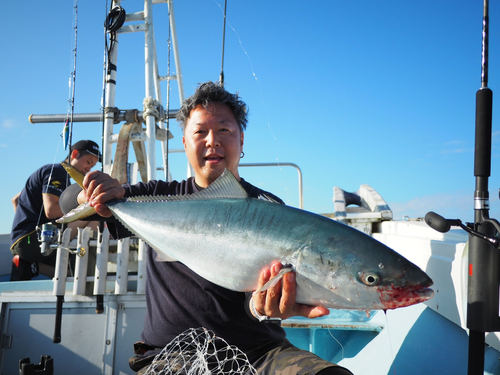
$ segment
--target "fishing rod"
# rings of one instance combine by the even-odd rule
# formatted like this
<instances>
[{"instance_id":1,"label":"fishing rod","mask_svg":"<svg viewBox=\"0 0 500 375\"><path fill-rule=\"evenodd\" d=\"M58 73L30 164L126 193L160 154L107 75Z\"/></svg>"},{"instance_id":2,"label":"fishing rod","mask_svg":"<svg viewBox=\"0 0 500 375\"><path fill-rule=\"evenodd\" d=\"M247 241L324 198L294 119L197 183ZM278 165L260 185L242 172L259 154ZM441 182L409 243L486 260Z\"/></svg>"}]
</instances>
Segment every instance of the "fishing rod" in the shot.
<instances>
[{"instance_id":1,"label":"fishing rod","mask_svg":"<svg viewBox=\"0 0 500 375\"><path fill-rule=\"evenodd\" d=\"M67 148L67 146L72 144L72 132L74 109L75 86L76 80L77 37L78 27L78 0L75 0L74 5L74 37L73 60L73 69L71 73L70 88L70 97L69 101L70 109L70 113L63 129L64 147ZM53 339L53 343L61 343L61 333L62 317L64 298L64 290L61 289L57 291L56 296L57 301L56 306L55 323ZM68 163L71 164L71 145L68 151ZM69 174L67 177L66 185L69 185ZM64 230L64 226L62 226L60 234Z\"/></svg>"},{"instance_id":2,"label":"fishing rod","mask_svg":"<svg viewBox=\"0 0 500 375\"><path fill-rule=\"evenodd\" d=\"M441 232L446 232L451 225L456 225L469 232L469 244L468 271L467 320L466 324L469 331L468 364L468 375L483 375L484 371L485 339L485 332L491 332L500 331L499 302L500 266L499 238L497 236L500 232L500 225L498 221L489 217L489 201L488 182L491 172L492 109L493 92L488 87L489 20L489 0L484 0L483 9L482 36L481 87L476 94L475 139L474 168L475 183L474 202L474 223L462 224L460 220L447 220L432 212L427 214L425 220L428 225Z\"/></svg>"},{"instance_id":3,"label":"fishing rod","mask_svg":"<svg viewBox=\"0 0 500 375\"><path fill-rule=\"evenodd\" d=\"M224 12L223 21L223 25L222 46L221 66L221 70L219 80L220 86L223 87L224 85L224 63L225 43L226 22L227 8L227 0L225 0Z\"/></svg>"},{"instance_id":4,"label":"fishing rod","mask_svg":"<svg viewBox=\"0 0 500 375\"><path fill-rule=\"evenodd\" d=\"M76 72L77 45L78 15L78 7L77 0L75 0L74 9L75 18L74 21L74 44L73 51L73 63L70 73L69 88L68 111L64 118L64 124L61 136L63 140L64 151L68 149L68 144L72 144L73 117L74 113L74 100L75 94ZM42 212L40 212L36 228L38 239L40 243L41 254L47 256L51 254L53 250L57 249L59 242L58 230L57 226L49 222L38 226ZM67 159L69 164L71 164L71 146L68 151ZM69 185L70 178L67 174L66 181L66 186ZM64 224L63 224L60 231L64 231ZM63 119L60 118L58 122L59 122ZM50 181L52 174L49 180Z\"/></svg>"},{"instance_id":5,"label":"fishing rod","mask_svg":"<svg viewBox=\"0 0 500 375\"><path fill-rule=\"evenodd\" d=\"M468 281L467 326L469 328L468 375L484 374L485 332L500 331L499 316L499 295L498 290L500 282L500 255L497 249L491 244L475 236L470 238L469 247L469 270ZM492 91L488 87L489 20L489 0L484 0L483 14L481 75L481 87L476 94L476 120L474 174L476 181L476 187L474 195L474 229L486 236L493 237L497 232L495 228L489 221L489 202L488 181L491 169L492 108Z\"/></svg>"}]
</instances>

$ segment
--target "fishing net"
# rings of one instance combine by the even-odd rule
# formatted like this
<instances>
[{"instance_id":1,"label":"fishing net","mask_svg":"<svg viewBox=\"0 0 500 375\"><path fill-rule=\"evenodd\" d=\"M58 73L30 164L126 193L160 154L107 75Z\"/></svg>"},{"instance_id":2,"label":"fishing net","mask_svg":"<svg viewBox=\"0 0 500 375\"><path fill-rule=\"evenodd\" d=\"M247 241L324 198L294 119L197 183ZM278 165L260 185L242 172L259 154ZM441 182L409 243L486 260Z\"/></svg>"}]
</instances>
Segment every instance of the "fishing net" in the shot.
<instances>
[{"instance_id":1,"label":"fishing net","mask_svg":"<svg viewBox=\"0 0 500 375\"><path fill-rule=\"evenodd\" d=\"M247 356L235 346L230 345L223 339L216 336L213 332L203 328L192 328L182 333L173 340L157 355L152 363L146 371L145 375L169 375L167 374L186 375L236 374L257 375L257 371L252 366L249 362Z\"/></svg>"}]
</instances>

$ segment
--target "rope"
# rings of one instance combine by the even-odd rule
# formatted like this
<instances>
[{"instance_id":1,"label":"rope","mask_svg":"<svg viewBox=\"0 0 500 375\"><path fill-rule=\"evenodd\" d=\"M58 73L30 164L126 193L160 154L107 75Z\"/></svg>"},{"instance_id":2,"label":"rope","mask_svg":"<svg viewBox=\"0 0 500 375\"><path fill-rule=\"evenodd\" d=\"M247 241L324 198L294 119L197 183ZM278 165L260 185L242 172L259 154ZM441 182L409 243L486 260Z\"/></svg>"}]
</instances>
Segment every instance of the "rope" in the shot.
<instances>
[{"instance_id":1,"label":"rope","mask_svg":"<svg viewBox=\"0 0 500 375\"><path fill-rule=\"evenodd\" d=\"M181 374L198 375L257 375L257 372L248 359L245 353L235 346L229 344L223 339L217 336L211 331L201 327L199 328L191 328L182 333L172 340L155 358L151 364L146 370L145 375L177 375Z\"/></svg>"},{"instance_id":2,"label":"rope","mask_svg":"<svg viewBox=\"0 0 500 375\"><path fill-rule=\"evenodd\" d=\"M143 111L143 119L145 120L147 116L154 116L156 122L163 118L164 114L163 112L163 108L159 102L151 97L148 97L143 100L144 113Z\"/></svg>"}]
</instances>

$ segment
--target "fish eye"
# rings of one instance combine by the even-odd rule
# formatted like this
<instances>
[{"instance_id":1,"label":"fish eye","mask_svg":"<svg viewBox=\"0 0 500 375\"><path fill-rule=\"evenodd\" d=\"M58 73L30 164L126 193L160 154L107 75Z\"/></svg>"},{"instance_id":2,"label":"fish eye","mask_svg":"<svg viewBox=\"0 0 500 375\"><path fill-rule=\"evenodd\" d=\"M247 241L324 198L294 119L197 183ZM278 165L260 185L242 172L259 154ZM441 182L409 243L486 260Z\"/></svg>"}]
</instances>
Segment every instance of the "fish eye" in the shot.
<instances>
[{"instance_id":1,"label":"fish eye","mask_svg":"<svg viewBox=\"0 0 500 375\"><path fill-rule=\"evenodd\" d=\"M361 271L359 274L359 278L362 283L368 286L375 286L379 284L380 280L380 275L374 272L361 273Z\"/></svg>"}]
</instances>

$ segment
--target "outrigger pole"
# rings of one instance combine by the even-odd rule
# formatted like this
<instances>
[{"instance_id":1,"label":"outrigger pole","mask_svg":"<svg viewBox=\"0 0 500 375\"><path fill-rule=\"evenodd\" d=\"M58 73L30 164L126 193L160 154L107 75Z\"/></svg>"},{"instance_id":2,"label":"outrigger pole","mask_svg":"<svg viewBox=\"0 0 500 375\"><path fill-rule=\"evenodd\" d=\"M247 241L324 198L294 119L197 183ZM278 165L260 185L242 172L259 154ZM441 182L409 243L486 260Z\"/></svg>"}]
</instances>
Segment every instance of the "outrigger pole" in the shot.
<instances>
[{"instance_id":1,"label":"outrigger pole","mask_svg":"<svg viewBox=\"0 0 500 375\"><path fill-rule=\"evenodd\" d=\"M500 331L499 304L500 266L500 250L487 241L476 236L470 236L469 248L468 285L467 324L469 331L468 375L483 375L484 371L485 339L485 332ZM499 223L489 218L489 203L488 180L491 168L492 109L492 92L488 87L489 1L484 0L482 39L481 87L476 94L475 147L474 172L475 179L474 208L474 230L488 237L494 237L497 232L494 225Z\"/></svg>"}]
</instances>

